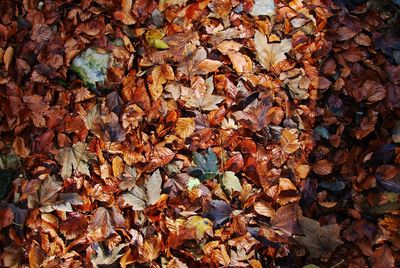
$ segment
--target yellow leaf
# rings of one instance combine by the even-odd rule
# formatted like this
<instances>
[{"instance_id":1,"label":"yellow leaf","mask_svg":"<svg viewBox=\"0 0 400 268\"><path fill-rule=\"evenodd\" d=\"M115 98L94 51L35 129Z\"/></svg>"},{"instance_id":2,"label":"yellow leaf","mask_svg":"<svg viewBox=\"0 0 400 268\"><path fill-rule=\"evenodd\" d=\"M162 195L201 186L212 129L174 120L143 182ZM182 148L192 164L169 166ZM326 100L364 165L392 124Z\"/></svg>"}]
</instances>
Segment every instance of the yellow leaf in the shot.
<instances>
[{"instance_id":1,"label":"yellow leaf","mask_svg":"<svg viewBox=\"0 0 400 268\"><path fill-rule=\"evenodd\" d=\"M112 166L113 174L115 177L119 177L124 171L124 166L125 166L123 161L121 157L120 156L116 156L112 161Z\"/></svg>"},{"instance_id":2,"label":"yellow leaf","mask_svg":"<svg viewBox=\"0 0 400 268\"><path fill-rule=\"evenodd\" d=\"M281 144L283 148L282 148L285 152L285 153L289 154L293 153L299 149L300 145L300 144L297 139L297 135L296 130L292 129L285 129L282 131L281 140Z\"/></svg>"},{"instance_id":3,"label":"yellow leaf","mask_svg":"<svg viewBox=\"0 0 400 268\"><path fill-rule=\"evenodd\" d=\"M161 96L163 89L163 84L166 83L167 80L161 74L161 68L162 67L158 66L154 68L151 74L152 76L153 82L150 86L150 92L154 100L156 100Z\"/></svg>"},{"instance_id":4,"label":"yellow leaf","mask_svg":"<svg viewBox=\"0 0 400 268\"><path fill-rule=\"evenodd\" d=\"M202 216L192 216L194 217L190 217L186 225L186 227L190 229L194 228L196 232L196 237L199 241L200 240L204 237L205 232L211 236L213 233L213 224L210 219L204 218L200 217Z\"/></svg>"},{"instance_id":5,"label":"yellow leaf","mask_svg":"<svg viewBox=\"0 0 400 268\"><path fill-rule=\"evenodd\" d=\"M177 135L181 137L182 139L186 139L187 137L191 136L194 131L195 127L195 122L194 118L179 118L176 124L175 130Z\"/></svg>"}]
</instances>

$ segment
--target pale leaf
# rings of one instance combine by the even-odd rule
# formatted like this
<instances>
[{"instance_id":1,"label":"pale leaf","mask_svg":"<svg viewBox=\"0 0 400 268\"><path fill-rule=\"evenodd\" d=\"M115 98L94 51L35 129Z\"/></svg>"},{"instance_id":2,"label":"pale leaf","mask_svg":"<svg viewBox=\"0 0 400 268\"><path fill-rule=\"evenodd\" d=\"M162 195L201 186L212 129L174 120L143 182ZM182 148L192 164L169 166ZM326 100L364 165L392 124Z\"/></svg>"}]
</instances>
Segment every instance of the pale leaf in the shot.
<instances>
[{"instance_id":1,"label":"pale leaf","mask_svg":"<svg viewBox=\"0 0 400 268\"><path fill-rule=\"evenodd\" d=\"M234 191L238 191L238 192L242 191L242 188L239 180L234 173L234 172L229 171L225 171L225 172L222 177L222 183L224 187L230 194Z\"/></svg>"},{"instance_id":2,"label":"pale leaf","mask_svg":"<svg viewBox=\"0 0 400 268\"><path fill-rule=\"evenodd\" d=\"M265 35L258 31L256 31L254 38L256 53L257 58L263 68L269 70L271 66L275 65L281 61L286 59L285 53L289 52L292 48L291 39L284 39L279 43L269 43Z\"/></svg>"},{"instance_id":3,"label":"pale leaf","mask_svg":"<svg viewBox=\"0 0 400 268\"><path fill-rule=\"evenodd\" d=\"M161 190L162 178L159 169L157 169L147 180L145 184L145 187L147 192L148 204L150 205L154 205L159 199L161 195Z\"/></svg>"},{"instance_id":4,"label":"pale leaf","mask_svg":"<svg viewBox=\"0 0 400 268\"><path fill-rule=\"evenodd\" d=\"M124 253L120 253L122 249L126 247L128 245L124 243L117 245L108 255L107 253L102 247L96 244L95 246L95 250L97 254L98 255L93 255L91 258L91 262L94 267L98 267L98 265L110 265L116 262L123 254Z\"/></svg>"},{"instance_id":5,"label":"pale leaf","mask_svg":"<svg viewBox=\"0 0 400 268\"><path fill-rule=\"evenodd\" d=\"M217 104L223 101L225 97L217 95L213 95L214 88L212 80L212 76L206 80L206 89L193 89L185 87L181 87L181 99L185 101L185 106L189 108L198 108L205 111L209 111L213 110L218 109Z\"/></svg>"},{"instance_id":6,"label":"pale leaf","mask_svg":"<svg viewBox=\"0 0 400 268\"><path fill-rule=\"evenodd\" d=\"M145 191L141 188L139 186L135 185L130 191L123 194L122 196L125 202L132 207L133 210L143 210L147 207L146 206L147 199Z\"/></svg>"},{"instance_id":7,"label":"pale leaf","mask_svg":"<svg viewBox=\"0 0 400 268\"><path fill-rule=\"evenodd\" d=\"M82 142L78 142L71 147L66 147L60 150L60 154L57 157L57 161L62 165L61 174L62 178L67 178L71 177L74 173L76 171L82 174L90 175L88 163L89 159L89 154L87 150L86 151L87 145Z\"/></svg>"},{"instance_id":8,"label":"pale leaf","mask_svg":"<svg viewBox=\"0 0 400 268\"><path fill-rule=\"evenodd\" d=\"M254 3L254 5L250 13L253 16L265 16L263 15L269 16L273 16L275 13L275 7L274 0L255 0Z\"/></svg>"}]
</instances>

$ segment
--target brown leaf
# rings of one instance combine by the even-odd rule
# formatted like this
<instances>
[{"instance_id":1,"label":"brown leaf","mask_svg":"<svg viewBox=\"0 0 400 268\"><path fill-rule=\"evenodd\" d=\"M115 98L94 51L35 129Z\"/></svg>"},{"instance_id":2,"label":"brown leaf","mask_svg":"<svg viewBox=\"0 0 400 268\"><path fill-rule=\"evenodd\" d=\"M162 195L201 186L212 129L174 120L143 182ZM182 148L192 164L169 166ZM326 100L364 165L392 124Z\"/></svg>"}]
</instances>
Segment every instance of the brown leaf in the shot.
<instances>
[{"instance_id":1,"label":"brown leaf","mask_svg":"<svg viewBox=\"0 0 400 268\"><path fill-rule=\"evenodd\" d=\"M329 254L333 252L337 247L343 243L340 239L340 226L337 224L333 224L322 226L320 226L319 222L309 218L305 217L300 217L299 222L303 231L305 236L297 236L293 237L301 244L307 248L311 258L318 258L325 254Z\"/></svg>"},{"instance_id":2,"label":"brown leaf","mask_svg":"<svg viewBox=\"0 0 400 268\"><path fill-rule=\"evenodd\" d=\"M395 258L391 250L388 246L384 244L378 248L374 251L371 257L372 259L372 266L378 268L396 267L395 266Z\"/></svg>"},{"instance_id":3,"label":"brown leaf","mask_svg":"<svg viewBox=\"0 0 400 268\"><path fill-rule=\"evenodd\" d=\"M185 139L190 136L194 132L195 128L195 122L194 118L179 118L177 122L176 123L175 130L178 136L179 136L183 139Z\"/></svg>"},{"instance_id":4,"label":"brown leaf","mask_svg":"<svg viewBox=\"0 0 400 268\"><path fill-rule=\"evenodd\" d=\"M257 213L266 217L274 218L275 216L275 210L266 202L256 202L254 205L254 209Z\"/></svg>"},{"instance_id":5,"label":"brown leaf","mask_svg":"<svg viewBox=\"0 0 400 268\"><path fill-rule=\"evenodd\" d=\"M327 160L326 159L322 159L313 164L312 169L316 174L321 175L327 175L331 173L333 169L333 164Z\"/></svg>"},{"instance_id":6,"label":"brown leaf","mask_svg":"<svg viewBox=\"0 0 400 268\"><path fill-rule=\"evenodd\" d=\"M103 241L108 238L111 234L115 233L115 230L112 221L112 217L110 213L107 209L103 207L99 207L94 211L93 212L88 228L89 234L88 234L90 238L94 241Z\"/></svg>"},{"instance_id":7,"label":"brown leaf","mask_svg":"<svg viewBox=\"0 0 400 268\"><path fill-rule=\"evenodd\" d=\"M0 229L8 226L12 224L14 220L14 215L12 209L7 207L8 208L4 208L0 209Z\"/></svg>"},{"instance_id":8,"label":"brown leaf","mask_svg":"<svg viewBox=\"0 0 400 268\"><path fill-rule=\"evenodd\" d=\"M48 25L44 24L35 24L32 28L32 33L31 37L33 41L40 42L48 41L50 38L52 34L51 29Z\"/></svg>"}]
</instances>

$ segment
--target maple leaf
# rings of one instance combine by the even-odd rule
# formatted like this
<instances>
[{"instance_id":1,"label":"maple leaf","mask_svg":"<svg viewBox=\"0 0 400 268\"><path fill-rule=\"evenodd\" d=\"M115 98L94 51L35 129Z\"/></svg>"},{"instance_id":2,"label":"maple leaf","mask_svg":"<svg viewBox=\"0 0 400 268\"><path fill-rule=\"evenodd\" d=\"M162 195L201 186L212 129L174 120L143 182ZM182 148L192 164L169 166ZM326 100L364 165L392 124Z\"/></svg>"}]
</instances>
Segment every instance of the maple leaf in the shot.
<instances>
[{"instance_id":1,"label":"maple leaf","mask_svg":"<svg viewBox=\"0 0 400 268\"><path fill-rule=\"evenodd\" d=\"M195 168L191 167L190 169L189 167L189 173L190 175L195 177L202 181L211 179L218 175L218 168L219 170L217 156L211 148L208 148L208 149L204 155L196 152L193 153L193 160L196 166Z\"/></svg>"},{"instance_id":2,"label":"maple leaf","mask_svg":"<svg viewBox=\"0 0 400 268\"><path fill-rule=\"evenodd\" d=\"M133 210L144 210L147 206L156 204L159 199L160 199L161 195L161 191L162 178L159 170L158 169L145 181L144 189L136 185L129 191L124 193L122 196L125 202L132 207Z\"/></svg>"},{"instance_id":3,"label":"maple leaf","mask_svg":"<svg viewBox=\"0 0 400 268\"><path fill-rule=\"evenodd\" d=\"M123 254L119 252L123 249L128 245L126 243L122 243L113 248L111 252L109 252L106 250L101 246L96 243L93 246L97 254L98 255L93 255L91 258L91 263L92 263L94 267L98 267L98 265L111 265L117 261Z\"/></svg>"},{"instance_id":4,"label":"maple leaf","mask_svg":"<svg viewBox=\"0 0 400 268\"><path fill-rule=\"evenodd\" d=\"M291 43L291 39L284 39L279 43L269 43L265 35L258 31L256 31L254 38L255 47L256 51L256 56L262 67L268 70L274 65L281 61L286 59L285 53L289 52L292 47Z\"/></svg>"},{"instance_id":5,"label":"maple leaf","mask_svg":"<svg viewBox=\"0 0 400 268\"><path fill-rule=\"evenodd\" d=\"M181 87L181 99L185 101L185 106L189 108L198 108L205 111L209 111L213 110L218 109L217 105L225 99L223 96L215 95L212 94L214 90L213 80L212 76L206 80L206 87L204 87L193 89L185 87Z\"/></svg>"},{"instance_id":6,"label":"maple leaf","mask_svg":"<svg viewBox=\"0 0 400 268\"><path fill-rule=\"evenodd\" d=\"M294 236L295 239L301 244L307 248L312 258L318 258L327 253L329 254L333 252L337 247L343 243L340 239L340 227L338 224L334 224L326 225L321 227L318 221L305 217L299 217L299 222L303 231L305 236Z\"/></svg>"},{"instance_id":7,"label":"maple leaf","mask_svg":"<svg viewBox=\"0 0 400 268\"><path fill-rule=\"evenodd\" d=\"M69 178L73 176L75 171L89 176L90 174L89 167L88 163L91 156L87 150L87 144L81 142L77 142L71 147L66 147L60 150L59 154L56 158L58 162L62 165L61 175L64 179Z\"/></svg>"}]
</instances>

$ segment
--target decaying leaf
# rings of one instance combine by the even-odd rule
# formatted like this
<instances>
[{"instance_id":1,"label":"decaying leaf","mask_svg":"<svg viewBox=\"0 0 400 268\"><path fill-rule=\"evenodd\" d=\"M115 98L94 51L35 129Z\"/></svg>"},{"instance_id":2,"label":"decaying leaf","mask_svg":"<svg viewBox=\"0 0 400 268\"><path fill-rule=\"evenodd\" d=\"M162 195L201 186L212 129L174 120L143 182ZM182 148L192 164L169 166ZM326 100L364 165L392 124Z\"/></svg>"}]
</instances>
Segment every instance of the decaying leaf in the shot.
<instances>
[{"instance_id":1,"label":"decaying leaf","mask_svg":"<svg viewBox=\"0 0 400 268\"><path fill-rule=\"evenodd\" d=\"M212 221L206 218L202 218L201 216L193 216L188 219L186 226L186 228L193 229L195 229L197 239L200 240L203 238L206 233L212 236L213 232L213 225Z\"/></svg>"},{"instance_id":2,"label":"decaying leaf","mask_svg":"<svg viewBox=\"0 0 400 268\"><path fill-rule=\"evenodd\" d=\"M312 258L318 258L324 254L329 254L333 252L337 247L343 243L340 239L340 226L337 224L333 224L322 226L320 226L319 222L309 218L305 217L300 217L299 222L304 233L304 236L295 236L295 239L301 244L306 247L309 253Z\"/></svg>"},{"instance_id":3,"label":"decaying leaf","mask_svg":"<svg viewBox=\"0 0 400 268\"><path fill-rule=\"evenodd\" d=\"M99 265L111 265L115 263L123 254L121 251L123 249L127 246L127 244L121 243L115 247L110 251L109 251L105 249L100 245L96 244L95 243L94 248L97 254L92 256L91 261L92 265L95 267L99 267Z\"/></svg>"}]
</instances>

